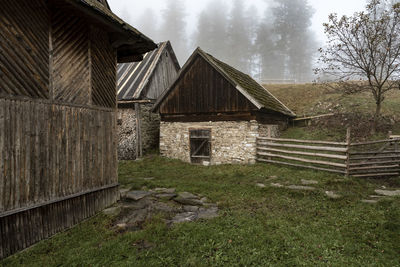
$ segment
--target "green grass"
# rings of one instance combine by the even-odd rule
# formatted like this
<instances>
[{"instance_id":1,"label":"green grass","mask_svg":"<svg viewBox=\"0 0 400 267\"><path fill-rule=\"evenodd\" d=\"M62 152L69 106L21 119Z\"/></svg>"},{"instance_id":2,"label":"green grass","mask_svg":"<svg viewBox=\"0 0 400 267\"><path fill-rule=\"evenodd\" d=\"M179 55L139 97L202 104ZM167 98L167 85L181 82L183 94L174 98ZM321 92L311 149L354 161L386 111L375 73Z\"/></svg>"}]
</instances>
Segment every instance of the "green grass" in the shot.
<instances>
[{"instance_id":1,"label":"green grass","mask_svg":"<svg viewBox=\"0 0 400 267\"><path fill-rule=\"evenodd\" d=\"M359 93L351 95L343 95L337 92L333 93L327 88L319 84L286 84L282 85L264 85L268 90L295 112L298 116L324 114L333 112L348 113L352 113L357 112L363 114L368 114L372 115L375 111L375 102L371 93L367 92ZM382 115L393 117L396 121L400 121L400 90L394 90L389 92L388 92L382 105Z\"/></svg>"},{"instance_id":2,"label":"green grass","mask_svg":"<svg viewBox=\"0 0 400 267\"><path fill-rule=\"evenodd\" d=\"M146 223L143 230L121 234L114 231L109 226L112 218L100 214L71 229L1 262L2 266L268 266L272 265L277 266L400 266L400 198L393 198L384 200L374 205L359 202L373 193L375 189L385 186L389 188L400 187L399 178L379 180L363 180L343 177L319 172L259 164L251 166L227 165L207 167L190 165L174 160L153 156L137 162L121 162L119 171L122 187L136 189L144 187L174 187L179 191L188 191L206 196L212 201L218 203L221 216L212 220L180 224L171 228L165 227L161 217L157 217ZM257 188L254 183L262 182L266 184L277 182L284 184L300 184L300 179L314 179L319 181L318 190L311 192L301 192L278 188ZM329 200L324 194L324 190L332 190L344 196L340 200ZM271 175L279 176L275 181L268 180ZM153 177L156 179L147 181L140 178Z\"/></svg>"}]
</instances>

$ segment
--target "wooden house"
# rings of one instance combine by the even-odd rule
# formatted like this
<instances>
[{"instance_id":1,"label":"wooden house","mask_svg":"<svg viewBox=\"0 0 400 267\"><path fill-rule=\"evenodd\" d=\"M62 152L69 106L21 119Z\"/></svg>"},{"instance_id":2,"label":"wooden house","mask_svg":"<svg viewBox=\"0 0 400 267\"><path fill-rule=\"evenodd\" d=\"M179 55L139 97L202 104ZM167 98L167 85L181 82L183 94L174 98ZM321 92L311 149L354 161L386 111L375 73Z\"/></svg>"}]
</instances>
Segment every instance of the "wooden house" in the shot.
<instances>
[{"instance_id":1,"label":"wooden house","mask_svg":"<svg viewBox=\"0 0 400 267\"><path fill-rule=\"evenodd\" d=\"M172 47L169 41L158 44L159 48L146 54L141 62L118 64L118 133L119 137L118 154L119 159L126 160L131 160L140 157L145 153L158 147L159 141L159 131L160 119L158 115L151 112L151 109L157 99L168 87L175 79L180 68L179 64Z\"/></svg>"},{"instance_id":2,"label":"wooden house","mask_svg":"<svg viewBox=\"0 0 400 267\"><path fill-rule=\"evenodd\" d=\"M187 162L209 164L242 163L254 163L256 158L256 137L261 136L267 136L269 131L272 137L277 129L286 126L289 119L295 117L294 113L268 91L247 75L222 62L198 48L190 57L179 73L177 78L158 100L152 111L158 111L161 116L160 137L160 153L164 156L180 159Z\"/></svg>"},{"instance_id":3,"label":"wooden house","mask_svg":"<svg viewBox=\"0 0 400 267\"><path fill-rule=\"evenodd\" d=\"M106 0L1 0L0 6L0 259L29 246L77 223L115 202L119 197L117 172L116 97L116 72L117 62L128 62L141 60L144 53L156 48L153 42L112 13Z\"/></svg>"}]
</instances>

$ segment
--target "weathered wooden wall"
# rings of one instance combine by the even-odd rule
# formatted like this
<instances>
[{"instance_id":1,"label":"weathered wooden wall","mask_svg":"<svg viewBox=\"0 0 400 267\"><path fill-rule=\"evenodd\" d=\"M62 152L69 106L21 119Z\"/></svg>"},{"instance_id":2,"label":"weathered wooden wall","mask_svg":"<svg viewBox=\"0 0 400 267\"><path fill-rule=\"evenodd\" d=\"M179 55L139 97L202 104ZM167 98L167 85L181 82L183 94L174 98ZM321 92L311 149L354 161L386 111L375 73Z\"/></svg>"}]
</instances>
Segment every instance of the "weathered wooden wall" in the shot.
<instances>
[{"instance_id":1,"label":"weathered wooden wall","mask_svg":"<svg viewBox=\"0 0 400 267\"><path fill-rule=\"evenodd\" d=\"M114 202L116 197L115 188L118 182L117 177L116 140L114 130L116 126L115 111L111 110L52 104L48 101L30 100L16 100L0 98L0 223L9 225L2 229L1 236L9 240L12 244L2 242L0 246L0 255L8 255L31 244L37 240L36 233L46 237L76 222ZM35 229L26 236L26 228L31 229L30 220L23 221L29 214L36 216L49 215L40 219L51 226L43 229ZM66 212L66 216L72 216L65 223L46 206L53 202L61 202L53 205L58 213ZM72 199L74 195L80 195L89 202L94 202L85 208L79 203ZM17 231L24 231L16 236L24 236L22 244L13 244L14 236ZM96 195L96 190L101 188L109 195L106 200L102 200L102 195ZM78 203L75 207L60 201L71 198L70 203ZM12 226L13 218L18 218L22 221L14 221L17 225ZM94 191L90 196L83 196L88 192ZM37 206L43 207L38 210ZM76 217L75 213L80 215Z\"/></svg>"},{"instance_id":2,"label":"weathered wooden wall","mask_svg":"<svg viewBox=\"0 0 400 267\"><path fill-rule=\"evenodd\" d=\"M143 89L142 95L144 99L153 99L155 100L170 86L177 76L179 70L174 62L172 58L172 54L166 48L161 56L160 60L153 73L149 82L144 90Z\"/></svg>"},{"instance_id":3,"label":"weathered wooden wall","mask_svg":"<svg viewBox=\"0 0 400 267\"><path fill-rule=\"evenodd\" d=\"M116 201L118 194L117 166L116 111L116 51L111 47L106 33L92 25L85 19L79 18L68 10L60 10L57 6L49 7L49 3L55 3L43 0L1 0L0 5L0 236L0 259L7 256L57 232L73 225Z\"/></svg>"},{"instance_id":4,"label":"weathered wooden wall","mask_svg":"<svg viewBox=\"0 0 400 267\"><path fill-rule=\"evenodd\" d=\"M190 67L177 82L171 92L162 103L160 107L160 112L162 115L167 114L179 114L202 113L231 112L243 112L256 110L256 107L237 90L217 71L213 68L202 57L198 56Z\"/></svg>"}]
</instances>

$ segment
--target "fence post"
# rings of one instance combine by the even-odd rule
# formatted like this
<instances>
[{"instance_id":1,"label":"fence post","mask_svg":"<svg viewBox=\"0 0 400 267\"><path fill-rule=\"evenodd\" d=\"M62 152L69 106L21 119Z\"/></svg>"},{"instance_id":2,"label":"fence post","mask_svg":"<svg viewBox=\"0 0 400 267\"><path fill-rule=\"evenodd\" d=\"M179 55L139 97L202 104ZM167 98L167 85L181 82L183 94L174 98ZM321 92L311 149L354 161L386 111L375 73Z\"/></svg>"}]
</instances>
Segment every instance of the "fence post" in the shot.
<instances>
[{"instance_id":1,"label":"fence post","mask_svg":"<svg viewBox=\"0 0 400 267\"><path fill-rule=\"evenodd\" d=\"M351 135L351 128L349 127L347 128L346 139L346 169L345 173L346 172L345 176L348 177L350 173L350 153Z\"/></svg>"},{"instance_id":2,"label":"fence post","mask_svg":"<svg viewBox=\"0 0 400 267\"><path fill-rule=\"evenodd\" d=\"M270 125L268 125L267 128L267 137L269 138L273 137L271 136L272 134L271 135L272 128L271 130L272 126ZM272 160L272 158L270 157L268 157L268 160Z\"/></svg>"}]
</instances>

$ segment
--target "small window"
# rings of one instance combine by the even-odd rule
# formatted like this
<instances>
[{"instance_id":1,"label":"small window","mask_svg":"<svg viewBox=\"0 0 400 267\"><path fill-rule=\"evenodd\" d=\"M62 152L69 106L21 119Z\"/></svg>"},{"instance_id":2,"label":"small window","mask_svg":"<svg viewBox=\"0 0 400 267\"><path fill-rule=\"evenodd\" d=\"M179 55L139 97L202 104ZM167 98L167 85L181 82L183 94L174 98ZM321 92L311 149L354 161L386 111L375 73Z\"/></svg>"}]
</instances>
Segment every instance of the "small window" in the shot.
<instances>
[{"instance_id":1,"label":"small window","mask_svg":"<svg viewBox=\"0 0 400 267\"><path fill-rule=\"evenodd\" d=\"M210 163L211 159L211 130L207 129L192 129L194 130L190 130L190 149L191 163L196 163L201 164L206 162Z\"/></svg>"}]
</instances>

